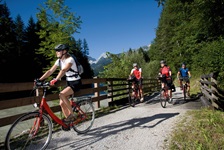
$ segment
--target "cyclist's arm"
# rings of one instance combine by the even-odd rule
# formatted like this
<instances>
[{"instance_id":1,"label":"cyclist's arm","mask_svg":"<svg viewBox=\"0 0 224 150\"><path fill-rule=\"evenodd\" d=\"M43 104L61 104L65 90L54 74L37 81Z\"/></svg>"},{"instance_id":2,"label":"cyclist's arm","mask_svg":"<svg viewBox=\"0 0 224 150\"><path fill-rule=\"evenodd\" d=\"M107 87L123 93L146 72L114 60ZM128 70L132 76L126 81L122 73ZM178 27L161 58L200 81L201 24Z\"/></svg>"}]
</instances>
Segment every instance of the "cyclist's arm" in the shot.
<instances>
[{"instance_id":1,"label":"cyclist's arm","mask_svg":"<svg viewBox=\"0 0 224 150\"><path fill-rule=\"evenodd\" d=\"M56 78L56 80L60 80L65 74L72 66L72 63L67 63L65 67L62 69L61 69Z\"/></svg>"},{"instance_id":2,"label":"cyclist's arm","mask_svg":"<svg viewBox=\"0 0 224 150\"><path fill-rule=\"evenodd\" d=\"M188 76L191 77L191 74L189 70L188 72Z\"/></svg>"},{"instance_id":3,"label":"cyclist's arm","mask_svg":"<svg viewBox=\"0 0 224 150\"><path fill-rule=\"evenodd\" d=\"M140 73L140 78L142 78L142 69L141 68L139 69Z\"/></svg>"},{"instance_id":4,"label":"cyclist's arm","mask_svg":"<svg viewBox=\"0 0 224 150\"><path fill-rule=\"evenodd\" d=\"M57 68L59 66L55 65L54 65L50 68L52 69L50 69L44 73L41 77L41 78L38 79L42 81L47 78L52 74L53 74L53 73Z\"/></svg>"},{"instance_id":5,"label":"cyclist's arm","mask_svg":"<svg viewBox=\"0 0 224 150\"><path fill-rule=\"evenodd\" d=\"M170 78L172 75L172 71L170 69L169 74Z\"/></svg>"},{"instance_id":6,"label":"cyclist's arm","mask_svg":"<svg viewBox=\"0 0 224 150\"><path fill-rule=\"evenodd\" d=\"M133 69L132 69L129 76L132 76L133 72Z\"/></svg>"},{"instance_id":7,"label":"cyclist's arm","mask_svg":"<svg viewBox=\"0 0 224 150\"><path fill-rule=\"evenodd\" d=\"M180 71L178 71L177 76L178 79L180 76Z\"/></svg>"}]
</instances>

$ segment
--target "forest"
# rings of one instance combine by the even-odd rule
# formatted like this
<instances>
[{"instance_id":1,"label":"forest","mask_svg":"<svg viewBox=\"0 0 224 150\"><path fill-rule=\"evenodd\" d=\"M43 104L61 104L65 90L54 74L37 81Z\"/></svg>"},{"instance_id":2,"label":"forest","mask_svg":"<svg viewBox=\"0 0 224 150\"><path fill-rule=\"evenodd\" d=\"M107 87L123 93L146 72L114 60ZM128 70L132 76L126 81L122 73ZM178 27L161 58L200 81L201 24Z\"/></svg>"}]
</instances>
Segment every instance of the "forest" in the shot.
<instances>
[{"instance_id":1,"label":"forest","mask_svg":"<svg viewBox=\"0 0 224 150\"><path fill-rule=\"evenodd\" d=\"M224 55L223 51L224 47L224 0L155 0L162 9L156 33L156 37L151 44L148 50L143 50L141 47L136 50L131 49L118 55L108 53L108 56L112 59L112 63L108 64L99 75L101 77L128 77L133 63L137 63L143 69L143 77L155 77L158 73L160 60L165 60L171 68L175 79L176 73L181 66L181 63L185 62L192 73L192 77L200 77L200 75L212 72L219 72L219 82L224 81ZM93 73L87 59L89 48L86 40L75 39L71 36L79 29L82 22L79 16L76 16L69 11L68 6L65 6L62 0L48 1L39 9L39 13L37 14L38 22L34 22L32 16L27 26L24 25L19 14L16 19L12 20L10 16L10 12L6 5L0 1L0 6L2 11L0 11L0 41L0 64L3 73L0 74L0 82L19 82L30 81L42 74L42 68L49 68L55 60L54 46L60 43L69 43L71 52L75 53L84 66L85 70L83 78L93 78ZM52 3L59 7L53 7ZM15 71L16 67L19 71L19 73ZM49 9L52 13L48 14ZM57 12L60 8L60 13Z\"/></svg>"},{"instance_id":2,"label":"forest","mask_svg":"<svg viewBox=\"0 0 224 150\"><path fill-rule=\"evenodd\" d=\"M192 73L192 77L196 78L200 78L201 75L213 72L219 73L219 82L223 87L224 73L224 52L223 54L224 46L224 0L157 0L159 7L163 7L156 32L156 37L153 41L148 51L142 51L140 47L137 51L128 50L130 52L120 55L120 59L111 54L114 63L105 67L106 71L101 73L102 76L111 77L127 77L128 74L132 66L132 63L137 62L143 70L143 77L156 77L160 66L159 64L160 60L166 60L167 64L171 67L174 79L178 70L183 62L185 63ZM110 66L115 66L114 69ZM111 67L113 71L110 71Z\"/></svg>"},{"instance_id":3,"label":"forest","mask_svg":"<svg viewBox=\"0 0 224 150\"><path fill-rule=\"evenodd\" d=\"M70 48L69 53L72 53L76 55L78 60L83 66L85 68L85 72L82 74L82 78L93 78L93 72L88 61L89 48L86 39L75 39L71 36L80 28L81 21L79 16L76 16L69 11L68 7L59 1L57 2L48 1L39 9L39 13L37 15L38 20L36 23L32 17L29 18L28 25L24 24L22 17L18 14L14 21L10 15L10 11L6 4L0 0L0 67L1 65L0 83L28 82L34 81L34 79L38 78L43 74L45 70L52 66L52 65L57 59L55 54L54 47L59 44L62 43L68 44ZM61 22L59 25L59 21Z\"/></svg>"}]
</instances>

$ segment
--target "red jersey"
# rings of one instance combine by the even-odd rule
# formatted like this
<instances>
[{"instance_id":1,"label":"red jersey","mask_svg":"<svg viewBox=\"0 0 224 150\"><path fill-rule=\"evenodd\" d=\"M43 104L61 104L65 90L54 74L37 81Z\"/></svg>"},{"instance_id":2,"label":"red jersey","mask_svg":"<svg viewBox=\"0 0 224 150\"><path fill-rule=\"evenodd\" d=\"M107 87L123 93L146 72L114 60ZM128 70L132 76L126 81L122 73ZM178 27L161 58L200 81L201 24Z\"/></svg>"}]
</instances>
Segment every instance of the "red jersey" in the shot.
<instances>
[{"instance_id":1,"label":"red jersey","mask_svg":"<svg viewBox=\"0 0 224 150\"><path fill-rule=\"evenodd\" d=\"M165 66L161 68L160 71L161 74L166 76L167 77L171 76L169 75L169 71L171 71L169 66Z\"/></svg>"},{"instance_id":2,"label":"red jersey","mask_svg":"<svg viewBox=\"0 0 224 150\"><path fill-rule=\"evenodd\" d=\"M137 69L132 69L131 71L131 75L133 73L136 78L139 79L141 78L141 68Z\"/></svg>"}]
</instances>

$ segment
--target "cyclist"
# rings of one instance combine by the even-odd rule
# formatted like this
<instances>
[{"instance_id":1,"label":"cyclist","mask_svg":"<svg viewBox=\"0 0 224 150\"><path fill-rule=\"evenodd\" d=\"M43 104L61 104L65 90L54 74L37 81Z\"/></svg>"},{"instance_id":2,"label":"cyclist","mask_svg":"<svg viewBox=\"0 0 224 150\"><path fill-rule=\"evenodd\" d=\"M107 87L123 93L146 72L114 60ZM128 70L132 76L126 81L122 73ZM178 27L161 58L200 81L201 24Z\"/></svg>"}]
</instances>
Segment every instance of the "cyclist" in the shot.
<instances>
[{"instance_id":1,"label":"cyclist","mask_svg":"<svg viewBox=\"0 0 224 150\"><path fill-rule=\"evenodd\" d=\"M143 102L144 100L143 96L142 83L143 80L142 75L142 69L138 67L137 63L133 63L133 69L131 71L129 76L132 77L130 76L134 76L134 82L139 85L140 92L141 96L140 102Z\"/></svg>"},{"instance_id":2,"label":"cyclist","mask_svg":"<svg viewBox=\"0 0 224 150\"><path fill-rule=\"evenodd\" d=\"M168 66L167 65L165 60L161 60L160 63L161 67L160 70L159 75L161 79L161 87L164 88L165 84L167 84L169 96L170 96L170 101L172 101L172 76L171 78L172 73L170 67Z\"/></svg>"},{"instance_id":3,"label":"cyclist","mask_svg":"<svg viewBox=\"0 0 224 150\"><path fill-rule=\"evenodd\" d=\"M186 82L188 87L187 88L187 95L190 96L190 80L189 80L191 76L191 74L188 68L187 68L185 63L182 63L181 66L182 66L179 70L177 74L177 78L178 78L181 90L182 90L182 81L185 81Z\"/></svg>"},{"instance_id":4,"label":"cyclist","mask_svg":"<svg viewBox=\"0 0 224 150\"><path fill-rule=\"evenodd\" d=\"M73 113L73 112L72 108L68 99L70 95L71 95L75 92L79 91L80 89L81 83L81 79L80 75L76 73L78 71L77 66L74 60L69 54L68 52L69 48L66 44L60 44L55 47L55 48L57 59L52 67L41 76L38 81L42 81L47 78L54 73L59 65L61 68L61 69L56 77L50 81L50 85L55 85L56 82L60 80L65 75L66 75L67 87L66 87L61 91L59 95L60 101L60 105L63 113L65 117L64 122L67 123L74 121L75 117Z\"/></svg>"}]
</instances>

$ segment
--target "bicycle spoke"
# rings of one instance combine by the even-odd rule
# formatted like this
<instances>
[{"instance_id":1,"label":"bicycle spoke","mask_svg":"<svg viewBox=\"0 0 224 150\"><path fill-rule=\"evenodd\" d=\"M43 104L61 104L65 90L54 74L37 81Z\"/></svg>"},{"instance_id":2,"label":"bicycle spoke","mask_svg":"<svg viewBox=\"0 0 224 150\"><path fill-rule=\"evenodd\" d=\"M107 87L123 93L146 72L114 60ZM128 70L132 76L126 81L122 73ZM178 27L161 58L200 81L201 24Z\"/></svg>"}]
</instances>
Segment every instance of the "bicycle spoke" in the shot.
<instances>
[{"instance_id":1,"label":"bicycle spoke","mask_svg":"<svg viewBox=\"0 0 224 150\"><path fill-rule=\"evenodd\" d=\"M85 101L83 101L79 102L78 108L75 108L79 111L77 117L78 118L74 121L74 125L72 126L75 131L79 133L84 133L88 132L91 127L92 127L95 116L95 113L94 108L92 104L93 103L87 100ZM74 108L73 110L75 110Z\"/></svg>"}]
</instances>

